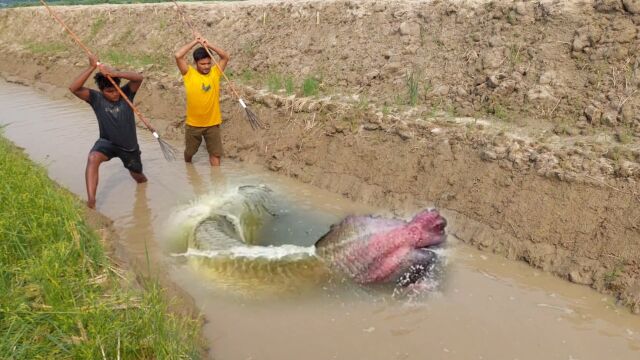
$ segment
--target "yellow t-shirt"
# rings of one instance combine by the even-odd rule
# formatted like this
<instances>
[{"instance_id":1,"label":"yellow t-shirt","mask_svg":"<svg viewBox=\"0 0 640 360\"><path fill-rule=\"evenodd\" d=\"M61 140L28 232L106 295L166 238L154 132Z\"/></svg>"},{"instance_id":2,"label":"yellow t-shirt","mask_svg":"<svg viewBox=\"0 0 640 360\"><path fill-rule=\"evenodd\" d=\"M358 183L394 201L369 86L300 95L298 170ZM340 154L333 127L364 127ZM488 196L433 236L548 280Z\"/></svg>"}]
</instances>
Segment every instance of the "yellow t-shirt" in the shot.
<instances>
[{"instance_id":1,"label":"yellow t-shirt","mask_svg":"<svg viewBox=\"0 0 640 360\"><path fill-rule=\"evenodd\" d=\"M219 83L221 72L218 66L213 65L209 73L205 75L200 73L190 65L186 74L182 75L186 94L186 124L195 127L207 127L220 124L222 122L219 101Z\"/></svg>"}]
</instances>

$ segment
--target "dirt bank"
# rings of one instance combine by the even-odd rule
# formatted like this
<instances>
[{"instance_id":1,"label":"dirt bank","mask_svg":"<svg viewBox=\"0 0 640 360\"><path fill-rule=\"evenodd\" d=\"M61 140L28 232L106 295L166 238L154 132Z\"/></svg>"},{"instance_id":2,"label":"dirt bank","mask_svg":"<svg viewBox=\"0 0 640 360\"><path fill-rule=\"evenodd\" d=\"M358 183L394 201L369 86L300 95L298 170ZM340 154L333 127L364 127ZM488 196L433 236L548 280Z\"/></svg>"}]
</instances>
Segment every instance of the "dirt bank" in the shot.
<instances>
[{"instance_id":1,"label":"dirt bank","mask_svg":"<svg viewBox=\"0 0 640 360\"><path fill-rule=\"evenodd\" d=\"M188 9L204 35L233 54L228 72L269 129L253 133L229 90L223 103L226 155L244 161L262 164L273 170L357 200L389 208L399 214L431 203L448 211L452 232L470 244L514 258L617 297L638 312L640 306L640 126L638 89L640 2L629 0L603 1L525 2L477 1L366 1L253 2L189 4ZM77 7L56 8L83 39L109 63L142 70L147 78L137 100L141 108L170 138L180 139L184 103L180 77L171 60L173 52L191 36L169 4ZM56 96L68 96L63 88L87 61L41 8L0 10L0 61L5 77L39 87Z\"/></svg>"}]
</instances>

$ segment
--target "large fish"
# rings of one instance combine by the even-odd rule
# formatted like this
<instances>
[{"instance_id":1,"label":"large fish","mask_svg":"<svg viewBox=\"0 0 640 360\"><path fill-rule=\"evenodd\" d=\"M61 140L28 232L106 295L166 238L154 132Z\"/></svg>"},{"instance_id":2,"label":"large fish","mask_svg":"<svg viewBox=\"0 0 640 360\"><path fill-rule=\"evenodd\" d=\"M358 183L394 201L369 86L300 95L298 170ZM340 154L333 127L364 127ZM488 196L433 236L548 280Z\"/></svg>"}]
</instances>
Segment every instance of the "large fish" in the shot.
<instances>
[{"instance_id":1,"label":"large fish","mask_svg":"<svg viewBox=\"0 0 640 360\"><path fill-rule=\"evenodd\" d=\"M312 246L285 245L273 246L263 244L258 237L261 228L268 226L278 226L278 212L272 209L274 199L271 191L265 187L244 186L220 199L208 214L199 219L187 241L187 250L184 254L201 272L206 273L227 288L244 289L294 289L304 283L313 284L329 276L341 275L361 284L394 283L401 286L407 286L429 277L438 270L439 256L432 249L445 241L446 220L437 211L432 209L421 211L410 221L372 216L350 216L334 226Z\"/></svg>"},{"instance_id":2,"label":"large fish","mask_svg":"<svg viewBox=\"0 0 640 360\"><path fill-rule=\"evenodd\" d=\"M437 210L420 211L409 223L401 220L367 216L351 216L331 228L316 244L316 254L326 262L329 267L344 274L362 284L393 282L404 285L414 282L425 275L434 266L437 255L428 248L439 245L446 240L445 230L446 221Z\"/></svg>"}]
</instances>

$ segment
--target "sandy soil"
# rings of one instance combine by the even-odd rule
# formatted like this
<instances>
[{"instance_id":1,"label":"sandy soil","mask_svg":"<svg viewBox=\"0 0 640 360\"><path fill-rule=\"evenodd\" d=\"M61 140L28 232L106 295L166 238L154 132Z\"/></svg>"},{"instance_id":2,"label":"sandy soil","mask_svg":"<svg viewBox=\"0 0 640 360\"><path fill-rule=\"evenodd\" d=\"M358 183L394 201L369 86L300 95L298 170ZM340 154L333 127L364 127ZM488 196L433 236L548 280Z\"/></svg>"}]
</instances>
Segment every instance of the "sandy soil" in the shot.
<instances>
[{"instance_id":1,"label":"sandy soil","mask_svg":"<svg viewBox=\"0 0 640 360\"><path fill-rule=\"evenodd\" d=\"M567 279L616 296L640 313L640 144L638 32L640 2L633 0L605 1L525 2L477 1L339 1L204 3L186 5L204 35L233 54L228 72L251 107L269 127L253 133L227 87L223 87L224 141L228 157L263 165L272 170L364 202L382 206L401 214L432 204L447 211L452 222L451 231L468 244L526 262ZM147 5L56 8L87 44L113 63L143 71L147 78L136 101L145 114L178 143L181 137L184 100L179 74L172 62L172 53L191 36L169 4ZM73 75L85 67L86 60L41 8L0 10L0 62L4 78L40 88L54 96L69 96L64 90ZM268 85L289 75L297 88L292 95ZM304 80L313 78L319 82L319 95L304 97L300 88Z\"/></svg>"}]
</instances>

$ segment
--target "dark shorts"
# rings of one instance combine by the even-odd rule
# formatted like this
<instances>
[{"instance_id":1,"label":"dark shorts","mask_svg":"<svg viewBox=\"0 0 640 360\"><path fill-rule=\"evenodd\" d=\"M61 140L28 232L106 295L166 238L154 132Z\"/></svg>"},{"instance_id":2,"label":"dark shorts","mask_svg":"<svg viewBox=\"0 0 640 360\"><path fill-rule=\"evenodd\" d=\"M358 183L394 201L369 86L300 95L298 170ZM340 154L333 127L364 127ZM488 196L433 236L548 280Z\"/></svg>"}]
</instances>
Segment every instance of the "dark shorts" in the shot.
<instances>
[{"instance_id":1,"label":"dark shorts","mask_svg":"<svg viewBox=\"0 0 640 360\"><path fill-rule=\"evenodd\" d=\"M209 127L194 127L186 124L185 129L185 155L192 156L196 153L202 142L203 137L204 138L207 150L210 155L221 157L223 154L220 126L216 125Z\"/></svg>"},{"instance_id":2,"label":"dark shorts","mask_svg":"<svg viewBox=\"0 0 640 360\"><path fill-rule=\"evenodd\" d=\"M114 144L110 141L105 139L98 139L91 150L91 152L96 151L101 153L108 157L109 160L115 157L120 158L125 168L134 173L142 173L141 151L139 149L131 151L126 150Z\"/></svg>"}]
</instances>

